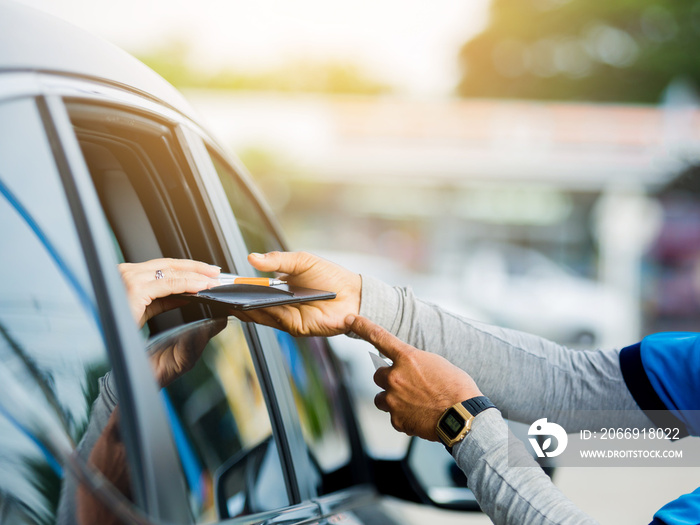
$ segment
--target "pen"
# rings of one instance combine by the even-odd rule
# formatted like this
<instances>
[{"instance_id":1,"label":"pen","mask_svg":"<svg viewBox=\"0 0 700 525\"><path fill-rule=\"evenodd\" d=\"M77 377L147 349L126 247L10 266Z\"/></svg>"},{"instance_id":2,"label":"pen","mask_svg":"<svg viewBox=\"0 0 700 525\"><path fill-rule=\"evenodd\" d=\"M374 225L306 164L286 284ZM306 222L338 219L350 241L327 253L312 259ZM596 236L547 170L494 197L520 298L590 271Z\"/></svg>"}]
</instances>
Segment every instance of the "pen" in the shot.
<instances>
[{"instance_id":1,"label":"pen","mask_svg":"<svg viewBox=\"0 0 700 525\"><path fill-rule=\"evenodd\" d=\"M245 277L227 273L221 273L218 278L222 285L229 284L245 284L263 286L275 286L285 284L287 283L281 280L262 277Z\"/></svg>"}]
</instances>

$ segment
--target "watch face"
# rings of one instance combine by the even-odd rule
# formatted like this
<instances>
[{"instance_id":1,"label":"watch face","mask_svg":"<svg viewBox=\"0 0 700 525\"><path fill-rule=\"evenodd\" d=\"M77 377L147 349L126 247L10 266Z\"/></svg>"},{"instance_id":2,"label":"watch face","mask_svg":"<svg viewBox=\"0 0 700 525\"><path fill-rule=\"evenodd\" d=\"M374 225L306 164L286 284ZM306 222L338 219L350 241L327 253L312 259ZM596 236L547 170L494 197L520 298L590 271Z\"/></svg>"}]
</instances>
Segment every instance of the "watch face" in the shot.
<instances>
[{"instance_id":1,"label":"watch face","mask_svg":"<svg viewBox=\"0 0 700 525\"><path fill-rule=\"evenodd\" d=\"M454 409L450 409L443 418L440 426L445 433L450 439L454 439L460 432L464 426L464 420Z\"/></svg>"}]
</instances>

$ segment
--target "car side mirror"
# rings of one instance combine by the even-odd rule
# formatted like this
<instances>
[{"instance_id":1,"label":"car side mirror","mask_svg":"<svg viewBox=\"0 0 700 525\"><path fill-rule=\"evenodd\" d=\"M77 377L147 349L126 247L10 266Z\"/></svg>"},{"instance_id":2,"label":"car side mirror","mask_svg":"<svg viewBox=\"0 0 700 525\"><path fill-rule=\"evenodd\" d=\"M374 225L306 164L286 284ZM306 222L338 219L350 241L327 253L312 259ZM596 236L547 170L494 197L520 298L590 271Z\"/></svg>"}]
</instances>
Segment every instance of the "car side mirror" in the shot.
<instances>
[{"instance_id":1,"label":"car side mirror","mask_svg":"<svg viewBox=\"0 0 700 525\"><path fill-rule=\"evenodd\" d=\"M451 456L441 444L413 437L410 441L406 454L402 459L373 459L371 463L372 467L372 480L380 493L415 503L430 505L445 509L479 511L480 508L472 491L467 487L466 478Z\"/></svg>"},{"instance_id":2,"label":"car side mirror","mask_svg":"<svg viewBox=\"0 0 700 525\"><path fill-rule=\"evenodd\" d=\"M218 516L223 519L274 509L285 505L285 500L278 495L279 478L283 475L280 470L279 462L276 458L277 450L273 439L267 438L252 448L242 450L219 467L214 476L214 491Z\"/></svg>"}]
</instances>

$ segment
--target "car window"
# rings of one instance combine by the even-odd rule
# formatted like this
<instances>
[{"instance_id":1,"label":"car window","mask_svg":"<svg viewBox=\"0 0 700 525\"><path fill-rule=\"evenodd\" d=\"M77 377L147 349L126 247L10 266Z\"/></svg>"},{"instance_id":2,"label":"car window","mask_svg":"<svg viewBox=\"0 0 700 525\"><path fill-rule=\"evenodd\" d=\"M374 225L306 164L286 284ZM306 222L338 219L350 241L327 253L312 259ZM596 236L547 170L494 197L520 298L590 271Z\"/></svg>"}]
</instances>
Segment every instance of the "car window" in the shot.
<instances>
[{"instance_id":1,"label":"car window","mask_svg":"<svg viewBox=\"0 0 700 525\"><path fill-rule=\"evenodd\" d=\"M227 321L211 321L212 312L202 305L184 302L181 307L151 319L146 334L156 380L163 388L162 397L176 445L193 515L198 523L210 523L222 517L239 516L284 507L290 504L287 487L264 395L243 324L232 317ZM115 240L115 250L128 262L139 262L158 257L191 258L224 266L227 259L223 254L188 162L171 124L147 118L129 111L71 101L67 105L77 138ZM176 364L177 373L172 377L167 374L169 361Z\"/></svg>"},{"instance_id":2,"label":"car window","mask_svg":"<svg viewBox=\"0 0 700 525\"><path fill-rule=\"evenodd\" d=\"M320 338L295 338L285 332L275 331L295 398L295 402L312 465L317 469L316 484L320 494L325 494L352 484L352 477L346 472L351 456L351 445L342 403L339 378L325 340ZM271 224L247 188L233 170L210 148L209 152L234 214L249 252L262 252L284 249Z\"/></svg>"},{"instance_id":3,"label":"car window","mask_svg":"<svg viewBox=\"0 0 700 525\"><path fill-rule=\"evenodd\" d=\"M160 257L188 257L198 259L220 257L220 253L212 253L216 248L203 231L212 227L193 188L192 175L184 153L180 148L173 129L169 125L131 112L78 102L68 102L67 107L79 143L105 213L124 259L130 262L138 262Z\"/></svg>"},{"instance_id":4,"label":"car window","mask_svg":"<svg viewBox=\"0 0 700 525\"><path fill-rule=\"evenodd\" d=\"M151 362L167 364L155 365L155 369L168 370L167 362L176 361L188 371L171 378L168 372L159 375L158 380L165 385L163 396L168 410L190 495L190 500L198 524L217 520L217 506L221 517L234 517L289 506L282 467L272 434L272 426L255 364L241 322L234 318L202 320L161 334L148 343Z\"/></svg>"},{"instance_id":5,"label":"car window","mask_svg":"<svg viewBox=\"0 0 700 525\"><path fill-rule=\"evenodd\" d=\"M99 319L96 300L78 236L35 100L26 99L0 105L0 267L3 277L0 281L0 470L0 519L5 523L111 523L115 516L86 490L79 496L75 477L64 461L70 452L103 468L117 465L122 475L119 479L108 476L128 496L130 491L129 470L124 448L119 439L119 418L114 410L118 396L109 372L111 368ZM99 453L107 438L116 437L108 448L115 454L109 456Z\"/></svg>"},{"instance_id":6,"label":"car window","mask_svg":"<svg viewBox=\"0 0 700 525\"><path fill-rule=\"evenodd\" d=\"M75 101L68 101L67 106L76 135L108 222L114 236L116 254L127 262L141 262L156 258L168 257L200 260L225 267L227 258L223 254L219 244L213 241L213 227L205 206L196 190L192 172L172 126L128 111ZM149 321L148 328L154 334L209 315L205 307L190 304L155 317Z\"/></svg>"},{"instance_id":7,"label":"car window","mask_svg":"<svg viewBox=\"0 0 700 525\"><path fill-rule=\"evenodd\" d=\"M318 338L294 338L285 332L276 330L276 334L283 356L299 416L305 441L308 447L311 462L317 471L315 482L319 494L326 494L351 485L352 479L347 470L351 457L351 447L345 418L340 397L340 384L325 340Z\"/></svg>"}]
</instances>

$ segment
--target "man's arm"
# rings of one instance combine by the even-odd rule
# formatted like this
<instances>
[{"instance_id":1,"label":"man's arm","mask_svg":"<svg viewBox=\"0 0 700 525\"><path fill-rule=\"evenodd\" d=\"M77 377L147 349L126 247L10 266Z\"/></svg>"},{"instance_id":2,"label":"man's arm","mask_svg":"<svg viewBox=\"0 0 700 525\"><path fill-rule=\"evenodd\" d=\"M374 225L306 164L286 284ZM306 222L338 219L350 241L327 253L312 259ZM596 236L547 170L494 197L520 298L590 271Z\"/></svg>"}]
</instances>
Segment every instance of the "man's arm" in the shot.
<instances>
[{"instance_id":1,"label":"man's arm","mask_svg":"<svg viewBox=\"0 0 700 525\"><path fill-rule=\"evenodd\" d=\"M467 477L468 483L482 509L495 524L511 525L520 524L536 525L543 524L595 524L595 520L576 507L552 482L550 478L535 462L519 440L509 435L509 430L499 411L490 408L475 417L471 430L462 443L458 444L453 451L454 458Z\"/></svg>"},{"instance_id":2,"label":"man's arm","mask_svg":"<svg viewBox=\"0 0 700 525\"><path fill-rule=\"evenodd\" d=\"M453 455L467 476L468 484L484 512L498 525L590 524L596 522L580 510L559 491L526 451L519 441L517 446L510 443L508 429L498 410L489 407L473 419L471 430L462 441L453 448ZM470 375L440 356L421 351L403 342L379 326L362 317L348 316L347 323L353 332L368 341L393 361L393 365L380 368L375 374L375 383L385 390L375 397L375 404L379 409L390 413L392 424L397 430L432 441L438 441L436 429L437 423L445 409L457 403L480 396L482 392Z\"/></svg>"},{"instance_id":3,"label":"man's arm","mask_svg":"<svg viewBox=\"0 0 700 525\"><path fill-rule=\"evenodd\" d=\"M630 427L648 428L653 425L640 409L628 390L621 373L618 350L579 351L567 348L540 337L463 318L416 298L410 289L389 286L373 278L363 276L360 315L369 318L412 346L440 355L469 373L488 396L512 420L531 423L544 414L561 424L570 432L605 425L605 411L614 411L615 424Z\"/></svg>"}]
</instances>

